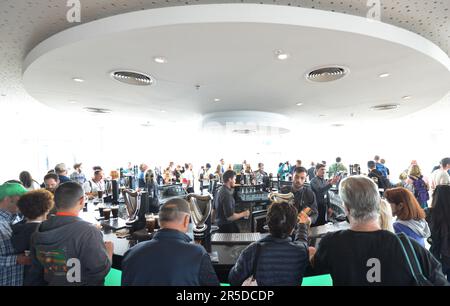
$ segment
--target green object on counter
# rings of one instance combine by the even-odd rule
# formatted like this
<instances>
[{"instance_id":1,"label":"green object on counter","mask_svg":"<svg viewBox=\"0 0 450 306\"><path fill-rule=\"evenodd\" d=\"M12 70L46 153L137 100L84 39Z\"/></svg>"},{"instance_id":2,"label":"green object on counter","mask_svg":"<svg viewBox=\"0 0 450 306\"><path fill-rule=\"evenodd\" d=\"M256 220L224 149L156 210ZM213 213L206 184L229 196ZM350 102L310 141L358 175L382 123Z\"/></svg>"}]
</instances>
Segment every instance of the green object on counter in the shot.
<instances>
[{"instance_id":1,"label":"green object on counter","mask_svg":"<svg viewBox=\"0 0 450 306\"><path fill-rule=\"evenodd\" d=\"M121 278L122 272L119 270L118 270L111 268L109 273L107 274L104 285L107 286L120 286L121 284Z\"/></svg>"},{"instance_id":2,"label":"green object on counter","mask_svg":"<svg viewBox=\"0 0 450 306\"><path fill-rule=\"evenodd\" d=\"M330 274L323 274L325 275L321 275L308 277L303 278L302 286L333 286L333 282Z\"/></svg>"},{"instance_id":3,"label":"green object on counter","mask_svg":"<svg viewBox=\"0 0 450 306\"><path fill-rule=\"evenodd\" d=\"M326 275L321 275L303 278L302 286L333 286L332 277L328 274L324 274ZM120 286L121 284L121 277L122 273L120 270L112 269L111 269L107 276L106 276L104 285L107 286ZM230 286L230 284L228 283L221 283L220 286Z\"/></svg>"}]
</instances>

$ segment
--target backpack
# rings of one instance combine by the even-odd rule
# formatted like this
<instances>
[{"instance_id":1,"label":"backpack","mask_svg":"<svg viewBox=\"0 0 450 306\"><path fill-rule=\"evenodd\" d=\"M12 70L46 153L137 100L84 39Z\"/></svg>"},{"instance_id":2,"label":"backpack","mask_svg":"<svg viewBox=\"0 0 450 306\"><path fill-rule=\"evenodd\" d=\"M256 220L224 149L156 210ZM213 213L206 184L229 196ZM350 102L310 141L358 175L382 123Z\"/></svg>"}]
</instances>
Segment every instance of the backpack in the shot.
<instances>
[{"instance_id":1,"label":"backpack","mask_svg":"<svg viewBox=\"0 0 450 306\"><path fill-rule=\"evenodd\" d=\"M414 195L419 202L421 204L426 202L429 200L428 187L424 180L423 181L422 177L416 178L410 177L413 181L414 191Z\"/></svg>"},{"instance_id":2,"label":"backpack","mask_svg":"<svg viewBox=\"0 0 450 306\"><path fill-rule=\"evenodd\" d=\"M400 244L403 254L408 266L410 272L414 280L416 286L435 286L423 273L420 261L419 261L416 253L413 246L408 237L404 233L400 233L395 236Z\"/></svg>"}]
</instances>

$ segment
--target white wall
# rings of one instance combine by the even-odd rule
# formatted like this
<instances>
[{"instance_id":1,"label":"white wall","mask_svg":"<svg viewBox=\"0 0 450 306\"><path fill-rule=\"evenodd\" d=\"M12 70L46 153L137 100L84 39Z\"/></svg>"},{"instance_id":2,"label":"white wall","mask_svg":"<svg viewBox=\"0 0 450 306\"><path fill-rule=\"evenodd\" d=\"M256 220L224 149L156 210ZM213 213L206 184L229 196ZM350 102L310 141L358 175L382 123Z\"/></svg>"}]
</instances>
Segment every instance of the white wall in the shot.
<instances>
[{"instance_id":1,"label":"white wall","mask_svg":"<svg viewBox=\"0 0 450 306\"><path fill-rule=\"evenodd\" d=\"M311 161L325 160L331 165L336 156L340 156L345 164L360 163L364 172L368 161L376 154L385 159L395 181L401 171L408 167L411 160L417 160L427 175L442 157L450 156L448 117L450 100L449 96L436 105L420 112L398 120L336 128L327 127L323 128L311 126L287 135L267 137L216 135L197 130L196 125L155 128L144 128L132 120L113 117L109 115L101 117L61 113L40 105L25 108L6 103L0 104L1 121L0 182L10 179L17 179L21 170L28 170L40 182L47 170L60 162L65 162L70 168L74 162L83 162L87 171L94 165L100 165L108 170L122 166L126 166L129 161L135 164L144 162L152 166L167 166L170 160L179 165L190 161L197 170L200 165L209 162L215 167L221 157L225 158L226 163L241 163L245 158L255 170L258 162L264 162L267 171L275 172L280 161L301 159L307 167Z\"/></svg>"}]
</instances>

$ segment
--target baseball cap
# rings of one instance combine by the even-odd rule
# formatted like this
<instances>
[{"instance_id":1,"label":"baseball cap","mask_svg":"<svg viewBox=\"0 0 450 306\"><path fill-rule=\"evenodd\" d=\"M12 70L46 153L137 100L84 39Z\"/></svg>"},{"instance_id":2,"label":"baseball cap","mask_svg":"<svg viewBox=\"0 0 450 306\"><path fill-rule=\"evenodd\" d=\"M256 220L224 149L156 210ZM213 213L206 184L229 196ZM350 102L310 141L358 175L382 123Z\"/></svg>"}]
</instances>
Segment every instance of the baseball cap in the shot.
<instances>
[{"instance_id":1,"label":"baseball cap","mask_svg":"<svg viewBox=\"0 0 450 306\"><path fill-rule=\"evenodd\" d=\"M7 197L18 196L20 196L28 192L21 184L15 183L6 183L2 185L0 185L0 201Z\"/></svg>"}]
</instances>

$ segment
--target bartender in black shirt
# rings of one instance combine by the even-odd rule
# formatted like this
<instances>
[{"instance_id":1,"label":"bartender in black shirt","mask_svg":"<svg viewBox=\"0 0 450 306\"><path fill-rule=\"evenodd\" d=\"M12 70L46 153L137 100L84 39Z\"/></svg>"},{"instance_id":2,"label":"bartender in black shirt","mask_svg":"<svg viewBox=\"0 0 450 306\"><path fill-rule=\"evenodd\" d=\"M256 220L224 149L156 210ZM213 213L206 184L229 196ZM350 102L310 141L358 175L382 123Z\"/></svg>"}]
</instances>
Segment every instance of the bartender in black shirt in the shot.
<instances>
[{"instance_id":1,"label":"bartender in black shirt","mask_svg":"<svg viewBox=\"0 0 450 306\"><path fill-rule=\"evenodd\" d=\"M324 225L327 221L328 217L332 212L330 206L330 200L328 192L331 187L335 184L339 182L340 178L339 176L335 176L330 180L324 180L325 168L326 168L324 164L316 164L316 176L311 180L310 185L316 196L317 203L318 207L318 211L319 215L314 225L317 226Z\"/></svg>"},{"instance_id":2,"label":"bartender in black shirt","mask_svg":"<svg viewBox=\"0 0 450 306\"><path fill-rule=\"evenodd\" d=\"M217 193L216 197L214 201L215 217L216 222L219 227L219 233L239 233L239 229L234 221L238 220L242 218L248 218L250 214L249 210L244 211L240 213L235 213L235 201L233 195L233 189L235 185L235 177L236 175L234 171L228 169L223 175L223 186L220 187Z\"/></svg>"},{"instance_id":3,"label":"bartender in black shirt","mask_svg":"<svg viewBox=\"0 0 450 306\"><path fill-rule=\"evenodd\" d=\"M314 223L316 222L318 215L318 208L315 195L313 191L308 187L304 186L305 180L306 182L307 172L306 168L302 167L297 167L294 172L293 181L292 186L285 186L281 189L281 193L286 194L292 192L294 195L294 205L297 209L298 213L307 207L311 208L312 212L310 216L311 222Z\"/></svg>"}]
</instances>

